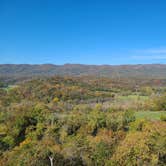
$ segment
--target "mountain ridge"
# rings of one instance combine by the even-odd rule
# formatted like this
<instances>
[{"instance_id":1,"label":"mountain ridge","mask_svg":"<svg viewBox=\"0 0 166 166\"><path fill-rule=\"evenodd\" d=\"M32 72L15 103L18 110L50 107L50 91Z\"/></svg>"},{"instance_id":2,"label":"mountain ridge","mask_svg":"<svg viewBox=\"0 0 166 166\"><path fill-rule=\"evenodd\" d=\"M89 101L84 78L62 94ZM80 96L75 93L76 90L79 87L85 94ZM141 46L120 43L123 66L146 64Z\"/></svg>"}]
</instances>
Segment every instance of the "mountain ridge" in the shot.
<instances>
[{"instance_id":1,"label":"mountain ridge","mask_svg":"<svg viewBox=\"0 0 166 166\"><path fill-rule=\"evenodd\" d=\"M146 64L126 65L128 64L122 65L96 65L76 64L65 64L63 65L45 64L2 64L0 66L0 77L4 77L23 76L30 76L28 77L35 76L44 76L63 75L80 76L89 75L100 76L113 78L118 77L131 77L156 78L166 78L166 64Z\"/></svg>"}]
</instances>

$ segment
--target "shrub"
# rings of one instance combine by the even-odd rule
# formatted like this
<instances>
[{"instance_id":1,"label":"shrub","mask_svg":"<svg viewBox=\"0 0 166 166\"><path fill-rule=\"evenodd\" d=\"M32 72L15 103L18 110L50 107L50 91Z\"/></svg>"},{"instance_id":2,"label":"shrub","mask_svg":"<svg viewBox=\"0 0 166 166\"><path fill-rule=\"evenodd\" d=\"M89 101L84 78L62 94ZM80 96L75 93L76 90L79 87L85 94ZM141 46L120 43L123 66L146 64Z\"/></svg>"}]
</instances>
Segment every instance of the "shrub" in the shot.
<instances>
[{"instance_id":1,"label":"shrub","mask_svg":"<svg viewBox=\"0 0 166 166\"><path fill-rule=\"evenodd\" d=\"M166 115L161 115L160 120L165 121L166 121Z\"/></svg>"},{"instance_id":2,"label":"shrub","mask_svg":"<svg viewBox=\"0 0 166 166\"><path fill-rule=\"evenodd\" d=\"M123 122L124 128L126 126L131 122L135 121L136 118L134 114L134 111L130 110L128 110L124 113L123 118Z\"/></svg>"}]
</instances>

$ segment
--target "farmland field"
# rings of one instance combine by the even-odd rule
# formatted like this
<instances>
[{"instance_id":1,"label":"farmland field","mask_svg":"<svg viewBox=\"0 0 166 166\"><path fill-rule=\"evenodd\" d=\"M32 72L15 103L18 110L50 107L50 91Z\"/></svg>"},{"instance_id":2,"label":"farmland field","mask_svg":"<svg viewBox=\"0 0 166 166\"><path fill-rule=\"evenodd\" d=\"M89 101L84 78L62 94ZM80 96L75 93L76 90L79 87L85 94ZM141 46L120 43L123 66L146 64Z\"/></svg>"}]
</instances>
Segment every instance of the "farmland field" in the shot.
<instances>
[{"instance_id":1,"label":"farmland field","mask_svg":"<svg viewBox=\"0 0 166 166\"><path fill-rule=\"evenodd\" d=\"M156 120L160 120L160 119L162 115L165 116L166 116L166 111L139 111L135 113L136 119L143 119Z\"/></svg>"}]
</instances>

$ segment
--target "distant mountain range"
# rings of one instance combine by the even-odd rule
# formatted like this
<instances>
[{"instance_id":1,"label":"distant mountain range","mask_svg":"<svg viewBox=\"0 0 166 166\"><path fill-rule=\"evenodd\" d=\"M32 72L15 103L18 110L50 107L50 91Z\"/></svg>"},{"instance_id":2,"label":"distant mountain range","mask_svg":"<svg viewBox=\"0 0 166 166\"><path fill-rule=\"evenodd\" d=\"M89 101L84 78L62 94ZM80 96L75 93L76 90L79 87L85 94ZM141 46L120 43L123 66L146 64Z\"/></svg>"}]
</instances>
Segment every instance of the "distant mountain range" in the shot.
<instances>
[{"instance_id":1,"label":"distant mountain range","mask_svg":"<svg viewBox=\"0 0 166 166\"><path fill-rule=\"evenodd\" d=\"M111 65L90 65L74 64L56 65L50 64L36 65L22 64L18 65L10 64L2 64L4 65L0 65L0 77L22 77L43 76L64 75L82 76L87 75L100 76L112 78L119 78L117 77L124 78L132 77L137 78L166 78L166 64L159 64L131 65L119 65L115 66Z\"/></svg>"}]
</instances>

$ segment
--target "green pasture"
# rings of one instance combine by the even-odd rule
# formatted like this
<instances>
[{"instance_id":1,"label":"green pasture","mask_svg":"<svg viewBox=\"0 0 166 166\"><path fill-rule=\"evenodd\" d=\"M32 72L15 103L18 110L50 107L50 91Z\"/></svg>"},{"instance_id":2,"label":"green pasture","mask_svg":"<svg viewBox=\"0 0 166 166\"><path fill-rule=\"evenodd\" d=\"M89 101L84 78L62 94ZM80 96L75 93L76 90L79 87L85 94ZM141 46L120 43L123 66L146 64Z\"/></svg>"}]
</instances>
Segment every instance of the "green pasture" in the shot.
<instances>
[{"instance_id":1,"label":"green pasture","mask_svg":"<svg viewBox=\"0 0 166 166\"><path fill-rule=\"evenodd\" d=\"M166 111L139 111L135 113L136 119L145 119L156 120L160 120L160 118L162 115L166 116Z\"/></svg>"},{"instance_id":2,"label":"green pasture","mask_svg":"<svg viewBox=\"0 0 166 166\"><path fill-rule=\"evenodd\" d=\"M133 95L123 96L119 95L118 97L117 95L117 99L122 100L145 100L149 99L149 96Z\"/></svg>"}]
</instances>

